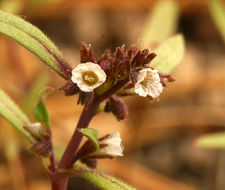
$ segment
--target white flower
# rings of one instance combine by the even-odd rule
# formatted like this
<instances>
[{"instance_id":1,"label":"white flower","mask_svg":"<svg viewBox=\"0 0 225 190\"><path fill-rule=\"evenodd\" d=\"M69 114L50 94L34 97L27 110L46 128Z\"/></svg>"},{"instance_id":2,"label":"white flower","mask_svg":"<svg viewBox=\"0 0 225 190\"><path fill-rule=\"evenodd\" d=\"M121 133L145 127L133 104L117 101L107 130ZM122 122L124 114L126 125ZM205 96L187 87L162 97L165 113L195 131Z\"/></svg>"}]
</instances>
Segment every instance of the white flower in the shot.
<instances>
[{"instance_id":1,"label":"white flower","mask_svg":"<svg viewBox=\"0 0 225 190\"><path fill-rule=\"evenodd\" d=\"M162 85L160 82L160 77L157 70L151 69L152 68L148 68L144 69L140 70L137 77L137 82L135 85L135 92L139 95L144 97L149 96L155 98L159 96L163 89Z\"/></svg>"},{"instance_id":2,"label":"white flower","mask_svg":"<svg viewBox=\"0 0 225 190\"><path fill-rule=\"evenodd\" d=\"M90 92L92 91L103 83L106 79L106 75L99 65L91 62L88 62L84 63L78 64L76 68L72 70L72 75L71 80L75 83L76 83L79 88L83 91L86 92Z\"/></svg>"},{"instance_id":3,"label":"white flower","mask_svg":"<svg viewBox=\"0 0 225 190\"><path fill-rule=\"evenodd\" d=\"M106 156L112 157L119 156L123 156L123 148L122 141L120 137L120 133L118 132L113 132L113 133L109 135L104 138L100 139L99 142L100 148L94 152L91 156L102 157Z\"/></svg>"}]
</instances>

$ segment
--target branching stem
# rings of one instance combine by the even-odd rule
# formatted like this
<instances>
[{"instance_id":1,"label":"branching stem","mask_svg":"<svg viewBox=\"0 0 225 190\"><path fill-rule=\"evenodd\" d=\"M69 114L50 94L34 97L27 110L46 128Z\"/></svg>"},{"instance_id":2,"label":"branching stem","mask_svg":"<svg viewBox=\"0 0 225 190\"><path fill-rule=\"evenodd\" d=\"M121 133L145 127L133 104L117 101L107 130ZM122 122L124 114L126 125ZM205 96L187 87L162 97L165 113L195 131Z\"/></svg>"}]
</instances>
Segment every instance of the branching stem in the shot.
<instances>
[{"instance_id":1,"label":"branching stem","mask_svg":"<svg viewBox=\"0 0 225 190\"><path fill-rule=\"evenodd\" d=\"M83 136L79 131L79 129L83 128L87 128L91 120L95 114L97 110L100 103L108 98L119 90L125 85L126 85L129 80L128 76L127 78L119 82L109 90L106 92L100 95L96 96L92 96L86 103L79 120L76 128L68 145L60 161L57 169L66 169L71 168L76 160L76 154L75 154L82 140ZM60 179L60 175L62 175L56 171L56 173L52 180L51 178L52 184L52 190L66 190L66 188L68 181L68 177L64 178ZM55 179L59 179L61 180L55 180Z\"/></svg>"}]
</instances>

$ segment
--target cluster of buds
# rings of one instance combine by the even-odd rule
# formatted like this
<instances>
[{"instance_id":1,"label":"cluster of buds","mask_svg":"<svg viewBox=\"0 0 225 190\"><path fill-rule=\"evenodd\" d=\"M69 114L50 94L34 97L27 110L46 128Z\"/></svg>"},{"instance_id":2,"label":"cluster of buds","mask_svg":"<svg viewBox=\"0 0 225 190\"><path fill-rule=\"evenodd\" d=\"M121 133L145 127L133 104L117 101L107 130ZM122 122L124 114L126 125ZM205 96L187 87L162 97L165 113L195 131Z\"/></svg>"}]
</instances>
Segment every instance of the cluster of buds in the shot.
<instances>
[{"instance_id":1,"label":"cluster of buds","mask_svg":"<svg viewBox=\"0 0 225 190\"><path fill-rule=\"evenodd\" d=\"M104 111L107 112L112 112L118 120L122 120L126 118L128 114L127 109L123 102L116 96L121 95L129 95L121 92L131 92L140 96L149 98L153 100L159 97L168 82L173 82L174 78L169 75L161 73L149 65L156 55L155 53L150 53L149 49L139 50L137 46L133 45L127 50L125 50L125 46L118 47L113 54L107 49L100 59L96 62L91 46L82 43L80 53L80 62L71 72L71 79L63 86L59 89L63 90L66 96L70 96L79 93L79 98L78 103L88 105L89 100L94 101L98 100L100 102L106 100ZM96 167L96 158L112 158L116 156L122 156L123 148L119 133L117 132L99 139L99 146L97 149L90 140L86 141L76 154L75 160L79 159L91 167Z\"/></svg>"},{"instance_id":2,"label":"cluster of buds","mask_svg":"<svg viewBox=\"0 0 225 190\"><path fill-rule=\"evenodd\" d=\"M134 44L126 51L124 46L117 48L113 55L108 49L97 62L95 60L94 55L91 47L86 45L87 44L82 43L80 53L81 59L81 63L77 65L77 67L72 70L72 76L70 80L60 89L65 91L65 95L72 95L77 93L81 93L84 98L84 95L94 91L96 94L100 94L108 90L121 80L128 79L126 88L134 88L134 92L139 95L145 97L149 97L153 99L159 97L167 83L174 81L173 77L169 75L163 74L149 66L151 60L157 55L153 53L149 53L149 49L139 50Z\"/></svg>"},{"instance_id":3,"label":"cluster of buds","mask_svg":"<svg viewBox=\"0 0 225 190\"><path fill-rule=\"evenodd\" d=\"M33 138L33 142L34 141L31 147L30 146L30 151L39 156L47 157L52 150L51 138L51 134L50 130L46 127L44 127L41 123L37 122L38 123L33 123L29 125L24 126L24 129L30 133Z\"/></svg>"}]
</instances>

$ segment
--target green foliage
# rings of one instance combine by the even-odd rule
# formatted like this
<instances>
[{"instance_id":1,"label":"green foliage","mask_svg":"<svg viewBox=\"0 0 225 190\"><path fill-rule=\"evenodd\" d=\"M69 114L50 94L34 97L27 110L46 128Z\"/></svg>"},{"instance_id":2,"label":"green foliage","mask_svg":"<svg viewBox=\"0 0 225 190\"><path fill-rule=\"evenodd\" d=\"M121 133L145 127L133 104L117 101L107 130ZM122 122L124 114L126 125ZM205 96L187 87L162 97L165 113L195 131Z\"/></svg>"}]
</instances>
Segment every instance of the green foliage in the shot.
<instances>
[{"instance_id":1,"label":"green foliage","mask_svg":"<svg viewBox=\"0 0 225 190\"><path fill-rule=\"evenodd\" d=\"M217 27L223 38L223 39L225 43L225 6L221 0L209 0L209 9L212 17Z\"/></svg>"},{"instance_id":2,"label":"green foliage","mask_svg":"<svg viewBox=\"0 0 225 190\"><path fill-rule=\"evenodd\" d=\"M98 187L103 190L136 190L136 188L132 187L129 185L116 178L98 171L94 170L82 170L79 172L79 176L80 175Z\"/></svg>"},{"instance_id":3,"label":"green foliage","mask_svg":"<svg viewBox=\"0 0 225 190\"><path fill-rule=\"evenodd\" d=\"M146 25L144 28L143 33L140 38L143 39L143 44L141 44L143 48L151 47L153 45L158 44L162 42L175 33L177 26L177 22L179 17L179 13L178 6L176 2L177 1L167 0L163 0L158 3L153 9L150 13L149 17L147 18Z\"/></svg>"},{"instance_id":4,"label":"green foliage","mask_svg":"<svg viewBox=\"0 0 225 190\"><path fill-rule=\"evenodd\" d=\"M225 149L225 133L223 132L219 132L221 133L215 133L201 136L195 140L194 144L196 147L203 148L210 148Z\"/></svg>"},{"instance_id":5,"label":"green foliage","mask_svg":"<svg viewBox=\"0 0 225 190\"><path fill-rule=\"evenodd\" d=\"M44 123L49 129L50 126L50 120L48 112L46 107L42 99L43 98L40 98L37 104L34 109L34 117L36 121Z\"/></svg>"},{"instance_id":6,"label":"green foliage","mask_svg":"<svg viewBox=\"0 0 225 190\"><path fill-rule=\"evenodd\" d=\"M27 22L23 19L17 16L1 11L0 12L0 33L8 37L22 45L22 46L26 48L33 53L41 60L49 66L59 74L65 78L66 78L65 73L65 71L61 71L59 63L58 60L63 60L61 52L58 49L53 43L53 42L46 37L40 30L31 24Z\"/></svg>"},{"instance_id":7,"label":"green foliage","mask_svg":"<svg viewBox=\"0 0 225 190\"><path fill-rule=\"evenodd\" d=\"M85 136L95 145L96 149L100 148L99 147L98 136L98 131L94 129L88 128L84 128L86 129L80 129L80 132Z\"/></svg>"},{"instance_id":8,"label":"green foliage","mask_svg":"<svg viewBox=\"0 0 225 190\"><path fill-rule=\"evenodd\" d=\"M180 34L174 36L169 38L164 42L153 52L157 54L157 55L151 62L149 66L153 67L162 73L168 74L176 67L180 64L183 58L185 49L185 44L183 36Z\"/></svg>"},{"instance_id":9,"label":"green foliage","mask_svg":"<svg viewBox=\"0 0 225 190\"><path fill-rule=\"evenodd\" d=\"M48 74L46 73L41 73L36 79L27 93L24 99L21 107L22 107L23 111L27 114L31 113L31 112L33 109L34 104L39 101L40 97L40 93L42 89L46 86L49 80Z\"/></svg>"},{"instance_id":10,"label":"green foliage","mask_svg":"<svg viewBox=\"0 0 225 190\"><path fill-rule=\"evenodd\" d=\"M0 89L0 115L4 118L14 127L23 135L29 139L27 140L31 140L31 136L28 133L23 127L25 125L29 125L30 123L29 119L27 117L20 109L11 99L5 92Z\"/></svg>"}]
</instances>

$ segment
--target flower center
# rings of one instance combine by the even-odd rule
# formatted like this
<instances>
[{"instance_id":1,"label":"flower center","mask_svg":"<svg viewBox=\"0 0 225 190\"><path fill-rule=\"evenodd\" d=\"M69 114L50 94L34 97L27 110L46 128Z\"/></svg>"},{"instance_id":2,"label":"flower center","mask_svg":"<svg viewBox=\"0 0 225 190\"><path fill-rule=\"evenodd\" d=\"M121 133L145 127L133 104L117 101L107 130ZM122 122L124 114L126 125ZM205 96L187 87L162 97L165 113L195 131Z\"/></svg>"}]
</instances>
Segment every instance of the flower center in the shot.
<instances>
[{"instance_id":1,"label":"flower center","mask_svg":"<svg viewBox=\"0 0 225 190\"><path fill-rule=\"evenodd\" d=\"M94 72L90 71L86 72L85 71L82 75L82 77L85 83L90 86L95 85L98 81L98 77Z\"/></svg>"},{"instance_id":2,"label":"flower center","mask_svg":"<svg viewBox=\"0 0 225 190\"><path fill-rule=\"evenodd\" d=\"M145 77L141 83L142 85L146 86L147 84L148 83L153 84L154 82L153 78L151 73L147 72Z\"/></svg>"}]
</instances>

